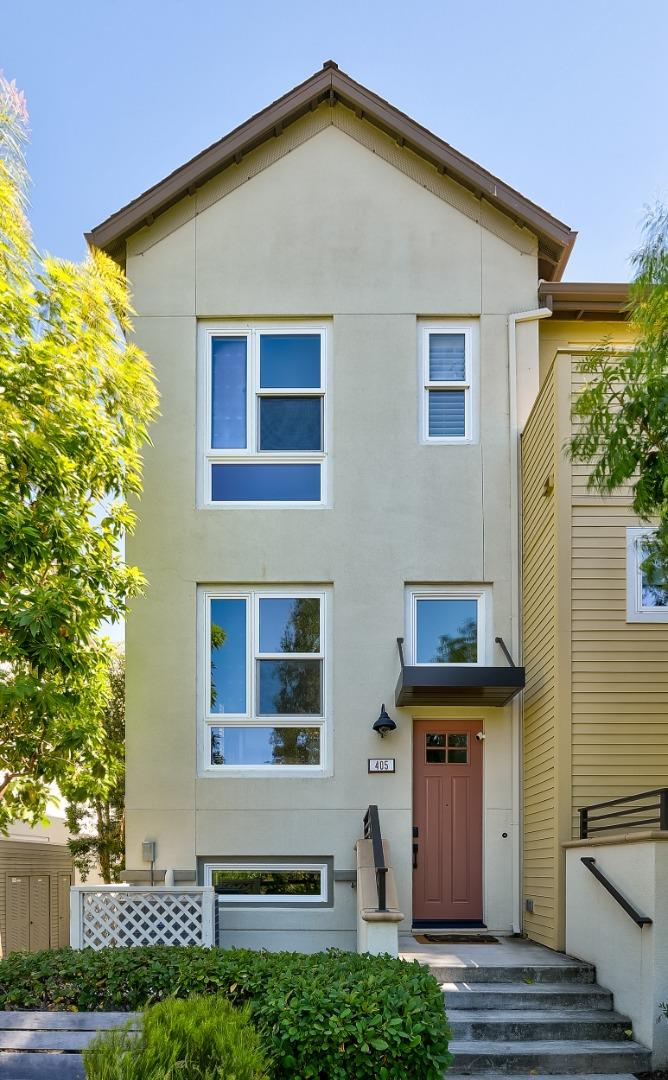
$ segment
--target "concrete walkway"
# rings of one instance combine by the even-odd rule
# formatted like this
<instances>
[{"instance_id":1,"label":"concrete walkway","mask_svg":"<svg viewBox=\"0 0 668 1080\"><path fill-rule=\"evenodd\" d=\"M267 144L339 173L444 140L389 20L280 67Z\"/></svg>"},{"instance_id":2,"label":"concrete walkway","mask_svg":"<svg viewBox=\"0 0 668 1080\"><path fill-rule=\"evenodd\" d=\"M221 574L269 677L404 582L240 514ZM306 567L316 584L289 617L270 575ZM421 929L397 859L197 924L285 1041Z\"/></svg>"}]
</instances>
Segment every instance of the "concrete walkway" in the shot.
<instances>
[{"instance_id":1,"label":"concrete walkway","mask_svg":"<svg viewBox=\"0 0 668 1080\"><path fill-rule=\"evenodd\" d=\"M413 935L401 935L399 941L399 951L402 958L440 967L458 967L465 968L486 967L520 968L529 967L572 967L574 962L572 958L525 939L517 937L498 937L498 944L420 944Z\"/></svg>"}]
</instances>

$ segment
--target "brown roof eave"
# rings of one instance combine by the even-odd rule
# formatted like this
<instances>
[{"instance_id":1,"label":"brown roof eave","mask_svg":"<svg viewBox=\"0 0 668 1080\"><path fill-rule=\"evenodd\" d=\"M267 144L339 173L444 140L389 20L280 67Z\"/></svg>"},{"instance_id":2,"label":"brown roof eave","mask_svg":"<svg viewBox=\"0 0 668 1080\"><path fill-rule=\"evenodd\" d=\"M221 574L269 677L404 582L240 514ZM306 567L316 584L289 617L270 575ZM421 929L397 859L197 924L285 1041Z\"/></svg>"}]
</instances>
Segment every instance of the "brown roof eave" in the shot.
<instances>
[{"instance_id":1,"label":"brown roof eave","mask_svg":"<svg viewBox=\"0 0 668 1080\"><path fill-rule=\"evenodd\" d=\"M179 168L86 234L87 241L118 257L126 238L222 170L240 160L244 155L325 100L333 105L339 101L413 151L429 161L443 173L495 206L522 227L528 228L538 237L540 273L547 279L554 280L560 277L577 235L570 228L378 96L340 71L333 61L328 61L322 69Z\"/></svg>"}]
</instances>

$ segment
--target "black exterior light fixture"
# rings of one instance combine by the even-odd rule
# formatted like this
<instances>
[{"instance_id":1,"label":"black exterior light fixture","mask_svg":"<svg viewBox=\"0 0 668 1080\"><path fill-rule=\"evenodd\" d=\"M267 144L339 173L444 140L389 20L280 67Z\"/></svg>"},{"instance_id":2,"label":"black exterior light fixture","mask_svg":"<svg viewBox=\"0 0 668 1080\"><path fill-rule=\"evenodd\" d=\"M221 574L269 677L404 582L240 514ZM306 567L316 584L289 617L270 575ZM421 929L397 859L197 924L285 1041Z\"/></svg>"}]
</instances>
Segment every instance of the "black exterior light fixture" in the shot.
<instances>
[{"instance_id":1,"label":"black exterior light fixture","mask_svg":"<svg viewBox=\"0 0 668 1080\"><path fill-rule=\"evenodd\" d=\"M396 730L397 726L395 721L388 715L384 702L381 706L381 711L379 716L373 725L373 730L379 734L383 738L388 734Z\"/></svg>"}]
</instances>

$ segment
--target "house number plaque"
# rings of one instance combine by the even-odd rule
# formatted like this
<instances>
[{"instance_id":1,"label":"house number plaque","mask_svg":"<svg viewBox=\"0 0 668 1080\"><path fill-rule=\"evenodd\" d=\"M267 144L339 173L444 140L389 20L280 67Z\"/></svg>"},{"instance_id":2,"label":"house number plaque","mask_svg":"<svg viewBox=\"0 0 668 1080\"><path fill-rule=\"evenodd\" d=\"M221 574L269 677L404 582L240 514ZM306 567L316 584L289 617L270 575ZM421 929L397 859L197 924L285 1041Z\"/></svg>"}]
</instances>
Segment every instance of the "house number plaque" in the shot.
<instances>
[{"instance_id":1,"label":"house number plaque","mask_svg":"<svg viewBox=\"0 0 668 1080\"><path fill-rule=\"evenodd\" d=\"M368 773L395 773L395 763L396 759L392 758L370 758L368 761Z\"/></svg>"}]
</instances>

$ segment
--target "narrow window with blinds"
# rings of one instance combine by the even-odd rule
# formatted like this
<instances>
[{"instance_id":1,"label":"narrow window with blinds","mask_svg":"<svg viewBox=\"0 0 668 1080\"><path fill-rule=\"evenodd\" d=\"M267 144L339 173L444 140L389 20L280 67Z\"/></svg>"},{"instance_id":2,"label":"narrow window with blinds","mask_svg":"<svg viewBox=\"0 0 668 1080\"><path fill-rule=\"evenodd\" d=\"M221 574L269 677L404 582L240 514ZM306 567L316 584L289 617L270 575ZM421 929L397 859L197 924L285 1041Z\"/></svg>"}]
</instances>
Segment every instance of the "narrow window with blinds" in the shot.
<instances>
[{"instance_id":1,"label":"narrow window with blinds","mask_svg":"<svg viewBox=\"0 0 668 1080\"><path fill-rule=\"evenodd\" d=\"M423 399L423 440L430 442L455 443L472 441L472 408L471 404L472 334L470 327L423 327L422 339Z\"/></svg>"}]
</instances>

